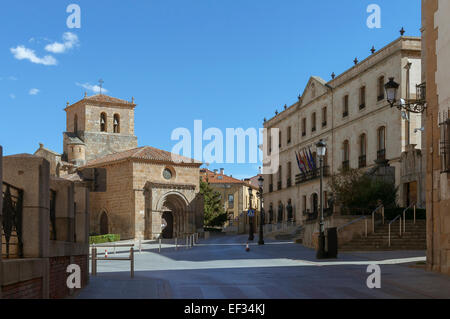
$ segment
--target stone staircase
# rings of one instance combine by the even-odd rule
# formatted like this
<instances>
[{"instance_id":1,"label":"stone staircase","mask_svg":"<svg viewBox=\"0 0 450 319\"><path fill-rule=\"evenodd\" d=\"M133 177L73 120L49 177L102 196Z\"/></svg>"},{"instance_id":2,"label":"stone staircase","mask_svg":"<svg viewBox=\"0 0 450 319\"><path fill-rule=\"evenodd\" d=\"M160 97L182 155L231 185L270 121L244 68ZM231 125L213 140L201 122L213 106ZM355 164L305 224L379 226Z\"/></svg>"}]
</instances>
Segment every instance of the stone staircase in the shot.
<instances>
[{"instance_id":1,"label":"stone staircase","mask_svg":"<svg viewBox=\"0 0 450 319\"><path fill-rule=\"evenodd\" d=\"M406 220L406 231L400 238L399 231L399 223L396 222L391 225L391 247L388 246L388 226L387 224L376 227L375 233L369 234L368 237L358 237L349 242L342 245L339 249L341 251L362 251L385 250L426 250L426 220L417 220L415 225L412 220Z\"/></svg>"}]
</instances>

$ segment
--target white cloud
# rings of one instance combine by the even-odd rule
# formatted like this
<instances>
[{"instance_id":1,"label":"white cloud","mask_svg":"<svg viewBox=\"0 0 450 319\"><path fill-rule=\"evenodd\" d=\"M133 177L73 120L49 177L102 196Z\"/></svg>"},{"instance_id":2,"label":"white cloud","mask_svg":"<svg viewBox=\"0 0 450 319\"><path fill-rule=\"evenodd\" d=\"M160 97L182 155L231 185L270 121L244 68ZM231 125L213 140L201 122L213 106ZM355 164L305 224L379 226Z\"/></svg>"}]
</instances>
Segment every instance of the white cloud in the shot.
<instances>
[{"instance_id":1,"label":"white cloud","mask_svg":"<svg viewBox=\"0 0 450 319\"><path fill-rule=\"evenodd\" d=\"M79 45L79 40L77 35L73 33L69 32L67 32L63 34L63 43L57 42L52 43L45 46L45 50L56 54L63 53L69 50L78 45Z\"/></svg>"},{"instance_id":2,"label":"white cloud","mask_svg":"<svg viewBox=\"0 0 450 319\"><path fill-rule=\"evenodd\" d=\"M30 88L29 94L32 95L37 95L40 91L40 90L36 88L32 88L31 90Z\"/></svg>"},{"instance_id":3,"label":"white cloud","mask_svg":"<svg viewBox=\"0 0 450 319\"><path fill-rule=\"evenodd\" d=\"M9 95L11 99L15 99L16 98L15 94L10 93L12 94Z\"/></svg>"},{"instance_id":4,"label":"white cloud","mask_svg":"<svg viewBox=\"0 0 450 319\"><path fill-rule=\"evenodd\" d=\"M100 93L100 86L98 85L91 85L90 83L86 83L82 84L77 82L76 85L82 87L87 90L91 91L95 93ZM101 89L102 93L107 93L108 91L107 89L103 88Z\"/></svg>"},{"instance_id":5,"label":"white cloud","mask_svg":"<svg viewBox=\"0 0 450 319\"><path fill-rule=\"evenodd\" d=\"M10 49L11 52L17 60L28 60L33 63L38 64L47 65L45 66L57 65L57 61L53 56L49 55L45 56L41 58L37 56L33 50L27 48L22 45L19 46L15 48Z\"/></svg>"}]
</instances>

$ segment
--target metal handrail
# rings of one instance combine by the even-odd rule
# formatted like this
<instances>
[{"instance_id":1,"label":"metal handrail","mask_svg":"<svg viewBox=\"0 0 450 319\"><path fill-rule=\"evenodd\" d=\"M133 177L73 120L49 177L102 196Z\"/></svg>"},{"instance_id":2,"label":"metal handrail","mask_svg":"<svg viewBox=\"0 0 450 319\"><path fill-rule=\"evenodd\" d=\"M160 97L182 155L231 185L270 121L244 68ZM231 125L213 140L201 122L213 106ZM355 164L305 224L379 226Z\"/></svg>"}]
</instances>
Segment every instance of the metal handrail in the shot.
<instances>
[{"instance_id":1,"label":"metal handrail","mask_svg":"<svg viewBox=\"0 0 450 319\"><path fill-rule=\"evenodd\" d=\"M414 208L413 213L414 211L414 219L413 223L415 226L416 222L416 205L415 203L411 203L403 212L403 222L404 220L403 227L403 233L407 232L406 231L406 213L409 209Z\"/></svg>"},{"instance_id":2,"label":"metal handrail","mask_svg":"<svg viewBox=\"0 0 450 319\"><path fill-rule=\"evenodd\" d=\"M384 205L380 205L371 213L372 217L372 232L375 233L375 213L376 213L381 209L383 209L382 214L382 224L384 224Z\"/></svg>"},{"instance_id":3,"label":"metal handrail","mask_svg":"<svg viewBox=\"0 0 450 319\"><path fill-rule=\"evenodd\" d=\"M392 224L398 219L399 219L400 225L400 231L399 233L401 238L402 234L402 218L401 214L400 214L391 221L388 225L388 247L391 247L391 224Z\"/></svg>"}]
</instances>

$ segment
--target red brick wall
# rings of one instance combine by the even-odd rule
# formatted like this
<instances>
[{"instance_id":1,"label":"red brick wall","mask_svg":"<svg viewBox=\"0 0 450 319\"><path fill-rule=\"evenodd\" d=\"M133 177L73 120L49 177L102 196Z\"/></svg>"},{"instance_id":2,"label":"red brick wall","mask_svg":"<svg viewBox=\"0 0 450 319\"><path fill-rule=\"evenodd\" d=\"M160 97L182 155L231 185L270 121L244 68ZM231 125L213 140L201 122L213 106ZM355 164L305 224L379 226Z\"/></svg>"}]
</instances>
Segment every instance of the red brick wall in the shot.
<instances>
[{"instance_id":1,"label":"red brick wall","mask_svg":"<svg viewBox=\"0 0 450 319\"><path fill-rule=\"evenodd\" d=\"M66 273L66 269L70 263L70 256L65 256L63 257L54 257L49 259L49 295L50 299L63 298L69 294L69 290L66 284L68 273Z\"/></svg>"},{"instance_id":2,"label":"red brick wall","mask_svg":"<svg viewBox=\"0 0 450 319\"><path fill-rule=\"evenodd\" d=\"M69 273L66 272L68 265L70 265L70 256L65 256L63 257L54 257L49 259L50 266L49 283L49 295L50 299L57 299L64 298L69 295L70 291L67 287L67 280ZM79 256L74 256L73 263L79 265L81 269L81 283L82 287L86 287L86 278L88 270L88 259L86 255Z\"/></svg>"},{"instance_id":3,"label":"red brick wall","mask_svg":"<svg viewBox=\"0 0 450 319\"><path fill-rule=\"evenodd\" d=\"M5 286L2 287L2 298L7 299L40 299L43 297L42 286L42 278L36 278L34 279Z\"/></svg>"}]
</instances>

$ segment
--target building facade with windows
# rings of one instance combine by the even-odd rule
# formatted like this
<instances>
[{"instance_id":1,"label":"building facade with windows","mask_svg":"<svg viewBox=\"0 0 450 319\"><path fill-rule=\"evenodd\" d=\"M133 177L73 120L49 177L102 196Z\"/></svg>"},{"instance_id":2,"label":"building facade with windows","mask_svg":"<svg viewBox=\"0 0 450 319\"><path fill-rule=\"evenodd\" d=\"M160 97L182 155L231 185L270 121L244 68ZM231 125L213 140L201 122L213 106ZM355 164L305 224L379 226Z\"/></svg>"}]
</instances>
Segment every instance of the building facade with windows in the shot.
<instances>
[{"instance_id":1,"label":"building facade with windows","mask_svg":"<svg viewBox=\"0 0 450 319\"><path fill-rule=\"evenodd\" d=\"M421 83L421 38L402 36L343 73L327 82L316 76L311 77L297 102L263 124L267 132L264 142L264 165L275 163L274 158L279 157L279 170L272 174L265 174L264 201L266 210L273 211L279 222L294 219L298 225L307 218L316 218L319 208L319 190L320 178L319 161L315 153L316 143L322 139L327 143L327 153L324 159L324 208L329 209L332 204L331 195L326 187L331 175L339 173L341 169L360 168L366 170L389 165L399 188L399 205L406 203L405 185L401 185L401 155L410 143L421 149L421 134L416 131L422 124L420 115L403 114L388 104L385 97L384 85L392 76L401 86L401 96L405 99L408 80L411 97L416 93L416 83ZM309 167L305 172L301 172L297 160L299 152ZM274 138L273 128L279 129L278 138ZM278 139L279 152L273 144Z\"/></svg>"},{"instance_id":2,"label":"building facade with windows","mask_svg":"<svg viewBox=\"0 0 450 319\"><path fill-rule=\"evenodd\" d=\"M209 183L213 190L217 191L220 195L222 205L227 215L228 225L234 224L240 220L244 224L248 223L247 213L250 208L250 196L249 189L251 189L251 208L255 211L257 218L259 218L260 202L258 195L258 187L250 183L250 180L240 180L232 177L225 174L223 169L219 170L211 171L207 169L201 169L200 174L202 180Z\"/></svg>"}]
</instances>

